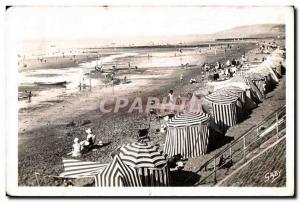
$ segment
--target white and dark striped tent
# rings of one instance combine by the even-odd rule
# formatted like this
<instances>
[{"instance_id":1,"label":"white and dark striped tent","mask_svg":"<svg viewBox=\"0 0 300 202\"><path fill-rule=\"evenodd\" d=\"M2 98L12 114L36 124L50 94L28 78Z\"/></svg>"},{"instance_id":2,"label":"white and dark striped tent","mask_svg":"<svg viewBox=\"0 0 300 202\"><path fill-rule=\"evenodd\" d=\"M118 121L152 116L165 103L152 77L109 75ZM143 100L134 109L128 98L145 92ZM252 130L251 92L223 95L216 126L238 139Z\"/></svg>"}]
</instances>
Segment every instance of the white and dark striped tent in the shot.
<instances>
[{"instance_id":1,"label":"white and dark striped tent","mask_svg":"<svg viewBox=\"0 0 300 202\"><path fill-rule=\"evenodd\" d=\"M263 96L264 94L265 96L266 87L267 83L265 82L267 82L264 76L257 73L253 73L248 75L253 82L259 90Z\"/></svg>"},{"instance_id":2,"label":"white and dark striped tent","mask_svg":"<svg viewBox=\"0 0 300 202\"><path fill-rule=\"evenodd\" d=\"M186 158L199 156L205 154L207 151L209 140L209 115L204 113L186 113L177 115L171 119L168 123L168 127L164 151L169 157L179 154Z\"/></svg>"},{"instance_id":3,"label":"white and dark striped tent","mask_svg":"<svg viewBox=\"0 0 300 202\"><path fill-rule=\"evenodd\" d=\"M120 158L119 155L115 155L112 161L101 173L96 175L95 180L95 186L100 187L138 187L142 186L142 184L136 169L126 165Z\"/></svg>"},{"instance_id":4,"label":"white and dark striped tent","mask_svg":"<svg viewBox=\"0 0 300 202\"><path fill-rule=\"evenodd\" d=\"M262 95L266 94L265 93L265 86L267 85L267 81L265 77L261 74L253 72L241 72L240 74L251 79L251 80L256 86Z\"/></svg>"},{"instance_id":5,"label":"white and dark striped tent","mask_svg":"<svg viewBox=\"0 0 300 202\"><path fill-rule=\"evenodd\" d=\"M230 94L237 95L240 99L243 104L245 103L245 96L246 98L245 90L242 89L242 88L235 86L227 86L225 87L224 87L220 89L219 90L219 91L223 91Z\"/></svg>"},{"instance_id":6,"label":"white and dark striped tent","mask_svg":"<svg viewBox=\"0 0 300 202\"><path fill-rule=\"evenodd\" d=\"M246 84L248 86L249 86L253 96L257 98L259 101L263 101L263 95L257 87L250 78L242 75L238 75L234 77L230 80L235 83L239 83Z\"/></svg>"},{"instance_id":7,"label":"white and dark striped tent","mask_svg":"<svg viewBox=\"0 0 300 202\"><path fill-rule=\"evenodd\" d=\"M60 177L67 178L76 178L93 177L97 174L99 174L107 165L108 164L103 164L96 162L82 161L74 159L63 159L64 171L64 172L59 175Z\"/></svg>"},{"instance_id":8,"label":"white and dark striped tent","mask_svg":"<svg viewBox=\"0 0 300 202\"><path fill-rule=\"evenodd\" d=\"M216 124L223 129L226 129L230 127L235 125L237 122L237 102L239 98L238 96L234 96L225 92L218 91L208 95L205 97L208 101L212 103L212 113Z\"/></svg>"},{"instance_id":9,"label":"white and dark striped tent","mask_svg":"<svg viewBox=\"0 0 300 202\"><path fill-rule=\"evenodd\" d=\"M169 177L169 168L165 157L162 151L159 150L159 147L146 143L135 142L135 143L128 144L121 147L119 155L122 162L131 168L137 169L136 170L143 186L169 186L170 182Z\"/></svg>"}]
</instances>

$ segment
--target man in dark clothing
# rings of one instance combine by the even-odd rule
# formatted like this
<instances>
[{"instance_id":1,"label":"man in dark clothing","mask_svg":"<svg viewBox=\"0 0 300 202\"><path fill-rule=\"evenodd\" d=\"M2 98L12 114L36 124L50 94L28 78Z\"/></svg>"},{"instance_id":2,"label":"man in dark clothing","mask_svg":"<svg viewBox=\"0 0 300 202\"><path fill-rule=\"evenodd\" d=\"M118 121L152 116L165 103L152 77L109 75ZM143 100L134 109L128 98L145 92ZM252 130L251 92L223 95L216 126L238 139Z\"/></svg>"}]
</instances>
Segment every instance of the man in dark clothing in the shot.
<instances>
[{"instance_id":1,"label":"man in dark clothing","mask_svg":"<svg viewBox=\"0 0 300 202\"><path fill-rule=\"evenodd\" d=\"M28 101L30 104L31 101L32 93L33 92L29 91L28 97Z\"/></svg>"}]
</instances>

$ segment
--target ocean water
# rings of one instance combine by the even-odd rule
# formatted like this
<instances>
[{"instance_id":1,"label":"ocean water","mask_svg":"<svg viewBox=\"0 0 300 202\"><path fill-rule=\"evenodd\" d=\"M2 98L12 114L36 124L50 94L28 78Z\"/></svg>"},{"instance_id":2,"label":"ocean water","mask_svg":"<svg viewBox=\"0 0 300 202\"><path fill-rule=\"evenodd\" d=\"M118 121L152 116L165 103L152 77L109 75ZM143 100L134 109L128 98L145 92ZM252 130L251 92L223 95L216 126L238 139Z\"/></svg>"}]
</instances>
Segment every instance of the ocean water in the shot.
<instances>
[{"instance_id":1,"label":"ocean water","mask_svg":"<svg viewBox=\"0 0 300 202\"><path fill-rule=\"evenodd\" d=\"M32 93L35 95L31 103L27 103L27 100L20 100L20 106L25 107L29 105L39 104L50 100L54 100L62 96L67 96L76 93L80 93L78 86L80 82L89 85L91 83L93 88L99 86L104 86L103 81L99 78L90 78L88 73L95 68L96 64L101 65L106 69L111 69L113 64L119 68L128 68L128 66L142 68L163 68L170 68L179 67L188 63L190 65L197 65L203 56L193 48L184 48L181 52L174 48L151 48L135 49L131 49L125 49L107 50L107 53L101 50L102 53L106 53L107 56L100 57L100 59L87 62L79 63L78 66L51 69L39 68L26 70L19 73L19 88L23 91L26 87L31 87L33 90L36 85L35 82L44 82L49 83L65 81L67 82L66 87L53 87L55 86L40 88ZM21 94L25 92L18 92Z\"/></svg>"}]
</instances>

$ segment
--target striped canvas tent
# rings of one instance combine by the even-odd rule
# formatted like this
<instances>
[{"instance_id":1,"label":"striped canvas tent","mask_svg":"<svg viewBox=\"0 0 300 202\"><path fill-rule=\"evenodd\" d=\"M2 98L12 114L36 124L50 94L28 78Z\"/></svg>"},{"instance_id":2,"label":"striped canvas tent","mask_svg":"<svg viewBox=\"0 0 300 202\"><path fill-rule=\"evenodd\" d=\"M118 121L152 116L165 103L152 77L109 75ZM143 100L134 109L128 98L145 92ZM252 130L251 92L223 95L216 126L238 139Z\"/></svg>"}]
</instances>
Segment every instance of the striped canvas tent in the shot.
<instances>
[{"instance_id":1,"label":"striped canvas tent","mask_svg":"<svg viewBox=\"0 0 300 202\"><path fill-rule=\"evenodd\" d=\"M227 87L222 87L224 88L218 89L222 92L223 91L230 94L237 95L243 104L245 103L245 99L246 93L245 95L245 90L242 89L242 88L235 86L225 86Z\"/></svg>"},{"instance_id":2,"label":"striped canvas tent","mask_svg":"<svg viewBox=\"0 0 300 202\"><path fill-rule=\"evenodd\" d=\"M62 173L61 172L60 177L69 178L78 178L89 177L93 177L97 174L101 172L107 165L108 164L103 164L96 162L82 161L74 159L63 159L64 171L66 171Z\"/></svg>"},{"instance_id":3,"label":"striped canvas tent","mask_svg":"<svg viewBox=\"0 0 300 202\"><path fill-rule=\"evenodd\" d=\"M185 113L177 115L171 119L168 123L168 127L166 139L164 150L169 156L173 156L179 154L186 158L190 157L194 157L202 155L206 153L209 141L209 115L204 113Z\"/></svg>"},{"instance_id":4,"label":"striped canvas tent","mask_svg":"<svg viewBox=\"0 0 300 202\"><path fill-rule=\"evenodd\" d=\"M261 74L253 72L242 72L241 74L244 76L249 78L256 86L262 95L266 94L265 93L265 87L267 83L266 78Z\"/></svg>"},{"instance_id":5,"label":"striped canvas tent","mask_svg":"<svg viewBox=\"0 0 300 202\"><path fill-rule=\"evenodd\" d=\"M120 148L120 152L119 156L123 163L132 168L136 169L137 172L143 186L169 186L169 168L165 157L162 151L159 150L159 147L146 143L134 142L136 143L127 144Z\"/></svg>"},{"instance_id":6,"label":"striped canvas tent","mask_svg":"<svg viewBox=\"0 0 300 202\"><path fill-rule=\"evenodd\" d=\"M95 180L95 186L100 187L138 187L142 186L141 182L136 169L132 168L128 166L120 159L119 155L115 155L112 161L101 173L96 175Z\"/></svg>"},{"instance_id":7,"label":"striped canvas tent","mask_svg":"<svg viewBox=\"0 0 300 202\"><path fill-rule=\"evenodd\" d=\"M256 73L251 73L253 74L248 74L248 75L253 82L259 90L260 91L262 95L265 95L266 85L267 85L265 77L263 75Z\"/></svg>"},{"instance_id":8,"label":"striped canvas tent","mask_svg":"<svg viewBox=\"0 0 300 202\"><path fill-rule=\"evenodd\" d=\"M243 75L238 75L234 77L233 77L231 81L231 82L235 83L239 83L246 84L248 86L249 86L253 96L257 98L259 101L263 101L263 95L257 87L250 78Z\"/></svg>"},{"instance_id":9,"label":"striped canvas tent","mask_svg":"<svg viewBox=\"0 0 300 202\"><path fill-rule=\"evenodd\" d=\"M208 101L212 103L212 112L214 117L215 123L223 129L226 129L236 124L237 122L237 105L238 97L226 93L222 93L219 91L220 92L215 92L205 97Z\"/></svg>"}]
</instances>

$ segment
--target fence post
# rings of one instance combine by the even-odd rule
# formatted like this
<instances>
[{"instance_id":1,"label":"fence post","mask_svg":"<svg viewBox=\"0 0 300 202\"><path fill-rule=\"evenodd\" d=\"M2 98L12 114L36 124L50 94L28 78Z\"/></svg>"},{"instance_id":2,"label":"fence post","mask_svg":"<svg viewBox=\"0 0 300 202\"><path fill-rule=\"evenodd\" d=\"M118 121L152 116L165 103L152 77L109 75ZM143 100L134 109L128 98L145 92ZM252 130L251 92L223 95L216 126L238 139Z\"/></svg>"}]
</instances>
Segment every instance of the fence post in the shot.
<instances>
[{"instance_id":1,"label":"fence post","mask_svg":"<svg viewBox=\"0 0 300 202\"><path fill-rule=\"evenodd\" d=\"M278 111L276 114L276 127L277 137L279 140L279 128L278 115Z\"/></svg>"},{"instance_id":2,"label":"fence post","mask_svg":"<svg viewBox=\"0 0 300 202\"><path fill-rule=\"evenodd\" d=\"M217 182L216 169L216 158L214 158L214 181L215 185Z\"/></svg>"},{"instance_id":3,"label":"fence post","mask_svg":"<svg viewBox=\"0 0 300 202\"><path fill-rule=\"evenodd\" d=\"M232 143L230 142L229 152L230 158L230 162L233 162L232 155Z\"/></svg>"},{"instance_id":4,"label":"fence post","mask_svg":"<svg viewBox=\"0 0 300 202\"><path fill-rule=\"evenodd\" d=\"M243 159L245 163L246 160L246 139L244 135L243 140Z\"/></svg>"}]
</instances>

